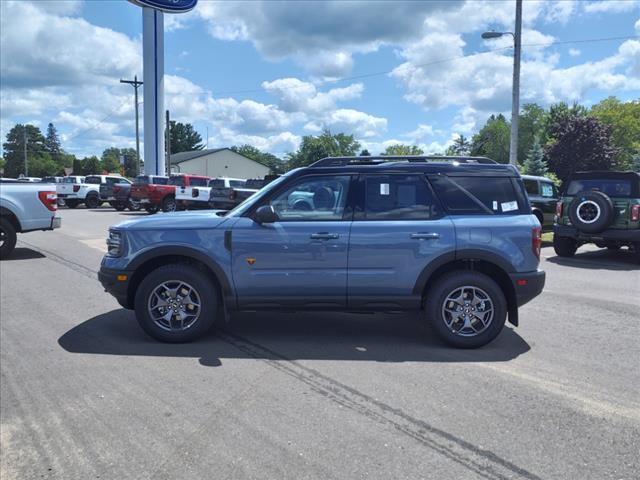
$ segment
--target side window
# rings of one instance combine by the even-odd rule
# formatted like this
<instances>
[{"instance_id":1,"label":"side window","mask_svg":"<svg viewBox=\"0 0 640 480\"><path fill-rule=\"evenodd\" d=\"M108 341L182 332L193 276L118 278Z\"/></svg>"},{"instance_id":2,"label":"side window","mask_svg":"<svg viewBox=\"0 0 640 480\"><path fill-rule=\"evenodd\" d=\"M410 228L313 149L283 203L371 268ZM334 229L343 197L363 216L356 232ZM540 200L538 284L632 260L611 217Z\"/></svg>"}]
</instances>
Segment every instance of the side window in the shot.
<instances>
[{"instance_id":1,"label":"side window","mask_svg":"<svg viewBox=\"0 0 640 480\"><path fill-rule=\"evenodd\" d=\"M243 188L245 185L245 181L241 180L230 180L229 183L231 188Z\"/></svg>"},{"instance_id":2,"label":"side window","mask_svg":"<svg viewBox=\"0 0 640 480\"><path fill-rule=\"evenodd\" d=\"M191 178L190 181L190 186L200 187L205 186L207 186L208 179L198 178Z\"/></svg>"},{"instance_id":3,"label":"side window","mask_svg":"<svg viewBox=\"0 0 640 480\"><path fill-rule=\"evenodd\" d=\"M486 215L515 214L524 213L524 199L515 188L511 178L505 177L485 177L481 176L471 177L445 176L430 176L431 183L446 210L453 215Z\"/></svg>"},{"instance_id":4,"label":"side window","mask_svg":"<svg viewBox=\"0 0 640 480\"><path fill-rule=\"evenodd\" d=\"M538 184L537 180L523 179L526 191L528 195L538 195ZM542 184L543 186L543 190L544 188L544 184Z\"/></svg>"},{"instance_id":5,"label":"side window","mask_svg":"<svg viewBox=\"0 0 640 480\"><path fill-rule=\"evenodd\" d=\"M433 196L425 178L419 175L367 175L365 179L365 207L364 218L368 220L427 220L439 216L439 212L434 203Z\"/></svg>"},{"instance_id":6,"label":"side window","mask_svg":"<svg viewBox=\"0 0 640 480\"><path fill-rule=\"evenodd\" d=\"M342 176L312 176L299 179L285 190L277 194L269 201L269 205L273 206L276 213L281 221L331 221L342 220L347 198L350 182L350 175Z\"/></svg>"}]
</instances>

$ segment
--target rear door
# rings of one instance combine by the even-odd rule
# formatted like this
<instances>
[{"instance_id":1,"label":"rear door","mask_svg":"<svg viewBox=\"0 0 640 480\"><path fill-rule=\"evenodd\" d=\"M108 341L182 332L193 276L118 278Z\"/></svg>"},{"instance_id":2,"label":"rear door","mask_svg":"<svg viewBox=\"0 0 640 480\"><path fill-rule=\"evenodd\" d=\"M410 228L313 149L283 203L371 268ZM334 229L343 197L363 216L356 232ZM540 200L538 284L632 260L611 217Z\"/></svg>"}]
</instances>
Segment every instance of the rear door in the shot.
<instances>
[{"instance_id":1,"label":"rear door","mask_svg":"<svg viewBox=\"0 0 640 480\"><path fill-rule=\"evenodd\" d=\"M455 259L455 233L452 221L445 216L424 174L366 174L361 176L357 187L359 200L351 229L348 264L348 300L350 308L376 309L385 308L420 308L421 292L414 291L418 277L433 260Z\"/></svg>"}]
</instances>

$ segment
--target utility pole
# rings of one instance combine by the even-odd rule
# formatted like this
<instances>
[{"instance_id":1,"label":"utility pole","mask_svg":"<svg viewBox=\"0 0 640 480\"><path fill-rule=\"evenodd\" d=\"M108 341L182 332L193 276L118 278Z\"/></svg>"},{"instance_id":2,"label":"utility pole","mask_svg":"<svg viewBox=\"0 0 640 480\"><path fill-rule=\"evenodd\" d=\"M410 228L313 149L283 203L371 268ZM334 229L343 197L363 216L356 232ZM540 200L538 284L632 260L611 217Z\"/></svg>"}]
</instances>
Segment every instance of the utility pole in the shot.
<instances>
[{"instance_id":1,"label":"utility pole","mask_svg":"<svg viewBox=\"0 0 640 480\"><path fill-rule=\"evenodd\" d=\"M512 165L517 167L518 155L519 107L519 94L520 72L521 44L522 8L522 0L516 0L516 17L514 37L514 59L513 76L512 99L511 137L510 138L510 153L509 158Z\"/></svg>"},{"instance_id":2,"label":"utility pole","mask_svg":"<svg viewBox=\"0 0 640 480\"><path fill-rule=\"evenodd\" d=\"M166 128L165 133L166 137L165 141L166 149L166 154L167 176L171 176L171 158L170 160L171 153L171 149L170 138L171 140L170 131L170 114L169 110L166 110Z\"/></svg>"},{"instance_id":3,"label":"utility pole","mask_svg":"<svg viewBox=\"0 0 640 480\"><path fill-rule=\"evenodd\" d=\"M25 177L29 176L28 175L28 171L27 152L27 128L26 123L23 127L23 149L24 161Z\"/></svg>"},{"instance_id":4,"label":"utility pole","mask_svg":"<svg viewBox=\"0 0 640 480\"><path fill-rule=\"evenodd\" d=\"M120 80L120 83L124 83L132 85L134 87L135 109L136 135L136 154L137 158L136 165L136 173L141 174L140 144L139 143L139 121L138 98L138 87L144 83L141 81L137 81L137 75L135 75L133 81L129 80Z\"/></svg>"}]
</instances>

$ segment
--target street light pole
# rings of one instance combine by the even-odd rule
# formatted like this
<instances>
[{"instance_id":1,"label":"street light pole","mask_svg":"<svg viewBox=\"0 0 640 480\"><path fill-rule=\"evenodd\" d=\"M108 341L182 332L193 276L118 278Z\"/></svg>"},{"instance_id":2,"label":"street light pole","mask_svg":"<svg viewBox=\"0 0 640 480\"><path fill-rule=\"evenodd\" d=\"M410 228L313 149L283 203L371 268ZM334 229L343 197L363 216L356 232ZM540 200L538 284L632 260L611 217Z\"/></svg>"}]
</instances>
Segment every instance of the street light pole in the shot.
<instances>
[{"instance_id":1,"label":"street light pole","mask_svg":"<svg viewBox=\"0 0 640 480\"><path fill-rule=\"evenodd\" d=\"M505 35L512 35L514 42L514 58L513 71L512 94L512 104L511 127L509 158L510 164L517 166L518 156L519 105L520 64L521 62L521 35L522 13L522 0L516 0L516 10L515 33L511 32L498 32L492 31L482 33L481 37L484 39L492 39L501 37Z\"/></svg>"},{"instance_id":2,"label":"street light pole","mask_svg":"<svg viewBox=\"0 0 640 480\"><path fill-rule=\"evenodd\" d=\"M28 177L28 172L27 151L27 128L26 124L24 124L23 129L23 149L24 161L25 177Z\"/></svg>"},{"instance_id":3,"label":"street light pole","mask_svg":"<svg viewBox=\"0 0 640 480\"><path fill-rule=\"evenodd\" d=\"M135 95L134 93L135 105L135 111L136 133L136 153L137 157L136 166L137 174L140 174L141 170L140 165L140 158L139 125L139 120L138 97L138 87L144 83L142 81L138 82L137 79L137 75L135 75L133 81L120 79L120 83L130 84L134 87Z\"/></svg>"}]
</instances>

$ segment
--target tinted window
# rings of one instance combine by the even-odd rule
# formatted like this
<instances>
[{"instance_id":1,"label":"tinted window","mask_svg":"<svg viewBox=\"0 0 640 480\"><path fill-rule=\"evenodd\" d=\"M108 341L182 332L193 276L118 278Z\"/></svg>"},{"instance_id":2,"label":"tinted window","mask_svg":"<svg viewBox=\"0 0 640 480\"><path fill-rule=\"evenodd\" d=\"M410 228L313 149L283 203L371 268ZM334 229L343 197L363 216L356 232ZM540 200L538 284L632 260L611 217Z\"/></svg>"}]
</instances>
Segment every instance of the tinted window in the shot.
<instances>
[{"instance_id":1,"label":"tinted window","mask_svg":"<svg viewBox=\"0 0 640 480\"><path fill-rule=\"evenodd\" d=\"M372 175L366 177L365 198L365 218L369 220L406 220L429 219L437 215L433 203L432 193L424 177L419 175Z\"/></svg>"},{"instance_id":2,"label":"tinted window","mask_svg":"<svg viewBox=\"0 0 640 480\"><path fill-rule=\"evenodd\" d=\"M211 187L218 188L223 188L225 187L225 183L223 179L214 179L209 182L209 186Z\"/></svg>"},{"instance_id":3,"label":"tinted window","mask_svg":"<svg viewBox=\"0 0 640 480\"><path fill-rule=\"evenodd\" d=\"M432 184L443 205L451 215L464 215L473 214L480 215L501 214L518 214L522 207L519 196L515 188L511 178L479 177L451 177L439 176L430 178Z\"/></svg>"},{"instance_id":4,"label":"tinted window","mask_svg":"<svg viewBox=\"0 0 640 480\"><path fill-rule=\"evenodd\" d=\"M230 180L229 183L231 188L243 188L245 185L245 181L241 180Z\"/></svg>"},{"instance_id":5,"label":"tinted window","mask_svg":"<svg viewBox=\"0 0 640 480\"><path fill-rule=\"evenodd\" d=\"M583 180L575 180L571 181L567 189L567 195L572 196L582 191L589 190L598 191L606 194L612 197L629 197L631 194L631 182L627 180L603 179L587 179Z\"/></svg>"},{"instance_id":6,"label":"tinted window","mask_svg":"<svg viewBox=\"0 0 640 480\"><path fill-rule=\"evenodd\" d=\"M201 178L190 178L190 186L202 187L207 186L208 180L209 179Z\"/></svg>"},{"instance_id":7,"label":"tinted window","mask_svg":"<svg viewBox=\"0 0 640 480\"><path fill-rule=\"evenodd\" d=\"M90 184L102 184L101 177L97 176L88 176L86 177L85 178L85 182L83 183Z\"/></svg>"},{"instance_id":8,"label":"tinted window","mask_svg":"<svg viewBox=\"0 0 640 480\"><path fill-rule=\"evenodd\" d=\"M537 180L523 179L523 180L527 194L532 195L538 195L538 184Z\"/></svg>"},{"instance_id":9,"label":"tinted window","mask_svg":"<svg viewBox=\"0 0 640 480\"><path fill-rule=\"evenodd\" d=\"M153 177L152 178L151 183L161 185L167 185L169 179L166 177L155 176Z\"/></svg>"},{"instance_id":10,"label":"tinted window","mask_svg":"<svg viewBox=\"0 0 640 480\"><path fill-rule=\"evenodd\" d=\"M245 184L245 188L252 189L261 189L264 185L264 180L254 179L250 179L252 180L247 180Z\"/></svg>"},{"instance_id":11,"label":"tinted window","mask_svg":"<svg viewBox=\"0 0 640 480\"><path fill-rule=\"evenodd\" d=\"M170 185L174 185L183 187L185 186L185 182L184 177L180 176L173 176L175 177L170 177L168 183Z\"/></svg>"},{"instance_id":12,"label":"tinted window","mask_svg":"<svg viewBox=\"0 0 640 480\"><path fill-rule=\"evenodd\" d=\"M281 221L330 220L342 220L350 182L350 176L316 176L303 178L293 183L289 188L273 197L269 203L273 206Z\"/></svg>"}]
</instances>

